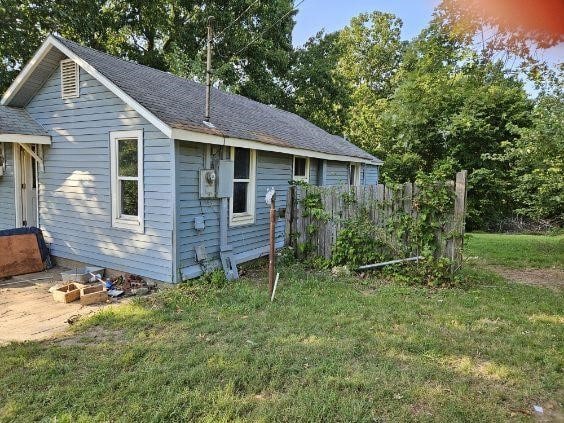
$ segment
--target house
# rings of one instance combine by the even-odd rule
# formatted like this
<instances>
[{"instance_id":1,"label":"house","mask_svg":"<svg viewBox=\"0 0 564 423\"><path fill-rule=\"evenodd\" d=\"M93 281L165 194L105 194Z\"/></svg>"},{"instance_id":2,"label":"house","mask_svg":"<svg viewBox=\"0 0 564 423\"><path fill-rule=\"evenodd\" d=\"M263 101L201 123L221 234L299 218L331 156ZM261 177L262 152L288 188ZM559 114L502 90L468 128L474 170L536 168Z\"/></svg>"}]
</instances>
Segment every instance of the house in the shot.
<instances>
[{"instance_id":1,"label":"house","mask_svg":"<svg viewBox=\"0 0 564 423\"><path fill-rule=\"evenodd\" d=\"M271 186L277 190L277 207L284 208L288 182L297 179L320 185L345 184L377 184L381 161L340 137L331 135L296 115L236 95L213 89L210 122L204 122L205 87L195 82L108 55L56 36L49 36L3 96L0 108L0 229L28 226L41 228L55 258L99 265L161 281L174 282L200 275L208 266L221 260L226 269L268 253L269 211L263 197ZM283 246L284 221L280 218L277 224L277 247Z\"/></svg>"}]
</instances>

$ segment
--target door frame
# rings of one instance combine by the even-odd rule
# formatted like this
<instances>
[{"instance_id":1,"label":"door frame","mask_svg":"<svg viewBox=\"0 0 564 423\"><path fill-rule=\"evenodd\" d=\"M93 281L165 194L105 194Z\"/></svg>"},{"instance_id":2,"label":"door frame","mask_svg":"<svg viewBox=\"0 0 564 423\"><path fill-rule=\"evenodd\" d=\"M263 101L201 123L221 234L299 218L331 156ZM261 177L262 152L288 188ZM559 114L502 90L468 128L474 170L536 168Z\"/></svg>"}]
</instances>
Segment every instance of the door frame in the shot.
<instances>
[{"instance_id":1,"label":"door frame","mask_svg":"<svg viewBox=\"0 0 564 423\"><path fill-rule=\"evenodd\" d=\"M21 186L22 182L22 177L21 154L27 154L31 159L35 158L18 143L12 143L13 150L12 154L14 166L14 185L15 189L14 193L16 224L16 228L23 227L23 214L22 205L23 203ZM35 171L30 173L35 176L35 216L36 226L39 227L39 201L38 160L31 160L32 166L35 165ZM38 149L37 144L33 144L37 152Z\"/></svg>"}]
</instances>

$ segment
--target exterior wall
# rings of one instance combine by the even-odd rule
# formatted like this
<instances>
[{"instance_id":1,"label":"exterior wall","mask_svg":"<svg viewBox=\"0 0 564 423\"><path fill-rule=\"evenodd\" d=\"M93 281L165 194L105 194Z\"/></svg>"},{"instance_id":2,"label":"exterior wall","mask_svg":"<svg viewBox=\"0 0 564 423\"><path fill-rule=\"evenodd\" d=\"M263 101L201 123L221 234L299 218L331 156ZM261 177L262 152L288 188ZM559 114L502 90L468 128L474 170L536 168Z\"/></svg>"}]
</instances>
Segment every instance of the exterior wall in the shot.
<instances>
[{"instance_id":1,"label":"exterior wall","mask_svg":"<svg viewBox=\"0 0 564 423\"><path fill-rule=\"evenodd\" d=\"M364 185L377 185L379 182L379 167L374 165L365 165L364 168Z\"/></svg>"},{"instance_id":2,"label":"exterior wall","mask_svg":"<svg viewBox=\"0 0 564 423\"><path fill-rule=\"evenodd\" d=\"M177 232L176 236L177 262L181 278L186 279L196 277L203 273L203 267L211 268L219 266L220 248L220 199L199 199L199 170L204 168L206 162L205 158L207 145L197 143L177 140L175 144L176 157L175 161L177 194L176 195L176 210ZM256 151L255 223L247 225L228 227L228 243L238 263L244 262L267 254L269 241L269 209L264 200L267 190L271 187L275 187L277 194L276 209L285 208L288 184L292 177L293 156L272 152ZM348 162L327 162L327 179L334 184L348 184ZM322 162L315 159L310 159L310 184L318 184L318 167ZM279 219L276 228L276 246L281 247L284 241L284 219ZM196 261L195 248L204 245L208 259L202 267ZM204 216L206 229L195 231L194 221L197 216ZM220 147L211 146L211 161L215 162L220 156ZM373 181L373 170L367 172L367 179Z\"/></svg>"},{"instance_id":3,"label":"exterior wall","mask_svg":"<svg viewBox=\"0 0 564 423\"><path fill-rule=\"evenodd\" d=\"M11 143L4 143L4 149L6 157L6 170L3 176L0 176L0 230L7 229L11 229L15 227L15 192L14 169L13 146Z\"/></svg>"},{"instance_id":4,"label":"exterior wall","mask_svg":"<svg viewBox=\"0 0 564 423\"><path fill-rule=\"evenodd\" d=\"M326 186L348 184L349 182L349 169L350 163L348 162L326 161L326 175L325 184Z\"/></svg>"},{"instance_id":5,"label":"exterior wall","mask_svg":"<svg viewBox=\"0 0 564 423\"><path fill-rule=\"evenodd\" d=\"M219 227L220 199L199 199L199 170L204 168L205 145L183 141L176 141L176 146L177 224L177 263L183 278L195 277L202 273L202 267L196 262L195 249L199 244L205 246L210 266L217 265L219 258L220 232ZM267 190L274 185L277 193L276 209L285 208L288 183L292 176L292 156L276 153L257 151L255 202L255 223L247 225L228 227L228 243L238 262L244 262L266 254L268 250L269 238L269 209L264 200ZM284 219L278 219L276 230L277 246L282 247L284 240ZM205 219L205 229L197 232L194 227L194 218L202 214ZM219 152L213 146L211 155L219 158Z\"/></svg>"},{"instance_id":6,"label":"exterior wall","mask_svg":"<svg viewBox=\"0 0 564 423\"><path fill-rule=\"evenodd\" d=\"M173 213L173 143L135 111L82 69L80 73L80 98L62 100L60 92L60 75L58 67L26 108L32 117L46 128L52 136L52 145L44 148L44 172L39 172L39 215L41 228L54 256L99 265L164 281L172 281L173 257L172 251ZM144 130L144 183L145 233L139 233L129 230L112 228L111 205L109 131Z\"/></svg>"}]
</instances>

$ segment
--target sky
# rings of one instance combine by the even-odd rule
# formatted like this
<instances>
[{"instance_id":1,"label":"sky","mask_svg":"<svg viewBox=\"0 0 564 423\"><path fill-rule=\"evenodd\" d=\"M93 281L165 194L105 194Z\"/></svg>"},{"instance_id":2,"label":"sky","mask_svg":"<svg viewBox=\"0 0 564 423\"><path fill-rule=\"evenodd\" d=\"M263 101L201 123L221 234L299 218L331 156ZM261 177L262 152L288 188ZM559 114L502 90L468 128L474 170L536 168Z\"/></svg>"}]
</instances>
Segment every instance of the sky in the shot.
<instances>
[{"instance_id":1,"label":"sky","mask_svg":"<svg viewBox=\"0 0 564 423\"><path fill-rule=\"evenodd\" d=\"M439 4L441 0L305 0L299 5L293 35L293 42L295 47L301 46L311 37L323 29L327 32L333 32L349 24L351 18L363 12L380 11L393 13L403 21L402 36L403 40L410 40L419 34L422 29L426 27L431 19L434 8ZM564 42L550 49L540 52L540 58L546 60L552 64L561 63L564 59ZM535 94L534 88L528 80L525 87L530 94Z\"/></svg>"},{"instance_id":2,"label":"sky","mask_svg":"<svg viewBox=\"0 0 564 423\"><path fill-rule=\"evenodd\" d=\"M351 18L363 12L370 12L376 10L384 12L391 12L403 20L402 38L409 40L417 35L429 23L434 7L439 4L439 0L306 0L300 5L296 18L296 24L293 34L294 46L302 46L310 37L315 35L319 30L324 29L329 33L342 28L348 24Z\"/></svg>"}]
</instances>

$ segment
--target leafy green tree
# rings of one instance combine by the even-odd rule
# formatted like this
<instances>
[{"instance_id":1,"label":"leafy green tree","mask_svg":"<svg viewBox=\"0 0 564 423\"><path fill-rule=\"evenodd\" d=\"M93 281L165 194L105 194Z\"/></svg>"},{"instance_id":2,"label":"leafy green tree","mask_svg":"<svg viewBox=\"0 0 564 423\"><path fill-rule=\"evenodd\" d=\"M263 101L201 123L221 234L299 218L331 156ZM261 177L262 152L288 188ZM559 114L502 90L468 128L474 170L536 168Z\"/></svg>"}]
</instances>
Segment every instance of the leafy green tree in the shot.
<instances>
[{"instance_id":1,"label":"leafy green tree","mask_svg":"<svg viewBox=\"0 0 564 423\"><path fill-rule=\"evenodd\" d=\"M398 77L399 83L385 110L379 117L380 138L382 143L385 162L383 170L385 180L402 180L411 179L417 170L429 173L438 166L450 162L452 170L469 169L469 227L482 227L512 212L514 203L510 194L511 180L508 163L500 163L491 156L502 153L507 143L513 145L517 138L514 128L527 128L530 124L529 114L531 105L521 82L505 73L502 64L484 61L467 47L462 40L451 37L441 25L433 24L407 49Z\"/></svg>"},{"instance_id":2,"label":"leafy green tree","mask_svg":"<svg viewBox=\"0 0 564 423\"><path fill-rule=\"evenodd\" d=\"M348 115L346 132L352 141L365 149L374 153L379 153L379 141L378 134L380 130L378 116L387 108L387 98L393 91L396 81L396 76L402 56L404 44L401 40L401 33L402 21L392 14L379 12L361 14L351 20L350 24L339 33L339 42L342 53L338 65L338 71L350 92L351 104L348 110Z\"/></svg>"},{"instance_id":3,"label":"leafy green tree","mask_svg":"<svg viewBox=\"0 0 564 423\"><path fill-rule=\"evenodd\" d=\"M107 0L46 0L39 2L28 0L3 0L0 4L0 21L14 24L0 26L0 56L2 60L0 90L4 90L11 82L24 63L28 61L46 35L54 32L75 41L153 67L189 77L203 78L207 19L211 15L215 16L216 33L214 65L217 81L232 90L266 103L282 103L285 96L281 85L276 81L286 76L292 51L291 34L294 25L292 0L261 2L253 0L210 1L200 0L143 0L129 1Z\"/></svg>"},{"instance_id":4,"label":"leafy green tree","mask_svg":"<svg viewBox=\"0 0 564 423\"><path fill-rule=\"evenodd\" d=\"M288 91L289 95L292 99L292 111L309 120L333 134L342 135L347 127L347 113L350 106L350 94L344 78L337 70L337 64L342 54L341 45L338 41L339 33L326 34L320 32L314 37L310 38L302 48L296 49L293 62L288 79L289 86Z\"/></svg>"},{"instance_id":5,"label":"leafy green tree","mask_svg":"<svg viewBox=\"0 0 564 423\"><path fill-rule=\"evenodd\" d=\"M552 219L564 223L564 156L564 94L560 91L551 95L547 94L543 95L538 99L532 114L533 125L528 128L514 128L520 137L515 144L508 144L504 159L510 162L512 178L515 183L511 191L519 206L517 213L531 219Z\"/></svg>"}]
</instances>

